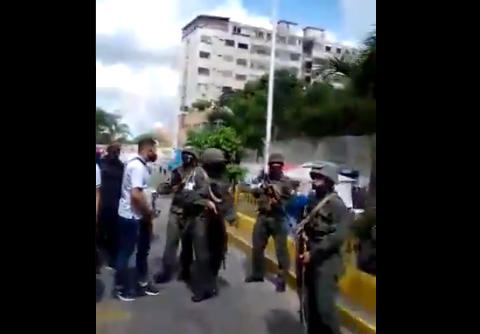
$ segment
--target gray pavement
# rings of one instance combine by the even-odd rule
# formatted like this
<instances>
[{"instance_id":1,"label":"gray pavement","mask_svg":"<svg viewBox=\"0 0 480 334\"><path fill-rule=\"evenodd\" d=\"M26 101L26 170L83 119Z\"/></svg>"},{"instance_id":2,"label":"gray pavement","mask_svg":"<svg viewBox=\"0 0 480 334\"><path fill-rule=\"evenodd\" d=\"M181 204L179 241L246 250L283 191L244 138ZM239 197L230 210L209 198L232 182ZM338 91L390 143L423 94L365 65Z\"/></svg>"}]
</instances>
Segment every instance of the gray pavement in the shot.
<instances>
[{"instance_id":1,"label":"gray pavement","mask_svg":"<svg viewBox=\"0 0 480 334\"><path fill-rule=\"evenodd\" d=\"M220 295L216 298L196 305L190 301L191 294L184 284L174 281L162 287L162 294L157 297L146 297L130 303L124 303L111 299L109 295L112 287L112 273L105 271L102 275L102 282L106 284L102 300L96 303L96 334L155 334L160 333L175 334L302 334L302 328L299 323L297 314L298 304L295 293L291 291L283 294L276 293L271 283L251 284L244 284L246 257L238 250L230 249L227 258L227 269L221 272ZM152 246L151 260L153 271L158 268L165 240L166 216L169 202L163 198L160 203L163 210L161 217L155 221L155 233L159 236ZM97 286L97 290L101 290L101 286Z\"/></svg>"}]
</instances>

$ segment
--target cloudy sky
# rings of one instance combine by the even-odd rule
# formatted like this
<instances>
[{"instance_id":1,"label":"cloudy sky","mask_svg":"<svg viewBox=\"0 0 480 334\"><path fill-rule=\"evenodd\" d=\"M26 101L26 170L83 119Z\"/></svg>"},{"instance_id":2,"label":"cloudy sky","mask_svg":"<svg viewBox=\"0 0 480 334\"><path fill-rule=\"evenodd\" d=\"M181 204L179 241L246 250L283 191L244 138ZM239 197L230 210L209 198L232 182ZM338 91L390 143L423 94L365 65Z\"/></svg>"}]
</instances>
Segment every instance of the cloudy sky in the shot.
<instances>
[{"instance_id":1,"label":"cloudy sky","mask_svg":"<svg viewBox=\"0 0 480 334\"><path fill-rule=\"evenodd\" d=\"M270 2L254 0L188 0L188 5L186 0L96 0L96 101L98 106L110 111L118 110L136 134L151 130L156 123L171 129L176 127L176 114L179 108L177 89L179 83L178 64L178 55L181 36L181 28L198 14L205 14L227 16L233 20L255 25L269 27ZM303 26L315 26L327 29L332 38L340 41L351 42L360 40L376 20L376 0L277 0L279 4L279 18L297 22Z\"/></svg>"}]
</instances>

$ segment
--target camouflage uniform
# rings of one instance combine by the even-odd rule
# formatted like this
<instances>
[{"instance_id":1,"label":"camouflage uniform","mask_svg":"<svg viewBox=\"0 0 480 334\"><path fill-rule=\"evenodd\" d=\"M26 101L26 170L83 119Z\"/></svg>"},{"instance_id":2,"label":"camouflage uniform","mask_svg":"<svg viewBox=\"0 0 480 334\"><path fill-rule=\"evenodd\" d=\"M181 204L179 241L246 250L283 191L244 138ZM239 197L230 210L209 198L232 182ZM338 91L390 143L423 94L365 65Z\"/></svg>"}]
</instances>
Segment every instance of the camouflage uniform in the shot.
<instances>
[{"instance_id":1,"label":"camouflage uniform","mask_svg":"<svg viewBox=\"0 0 480 334\"><path fill-rule=\"evenodd\" d=\"M191 164L179 166L173 170L169 182L160 185L157 193L164 195L173 194L173 196L168 219L166 235L166 243L162 259L163 265L162 271L157 274L155 278L157 283L165 283L172 279L177 259L177 255L180 242L182 243L180 258L181 272L178 279L184 280L188 280L190 276L190 266L193 260L193 253L191 237L186 229L187 225L183 213L183 200L182 189L185 181L195 168L196 162L193 160ZM197 156L195 151L191 149L184 149L181 153L190 153L196 160Z\"/></svg>"},{"instance_id":2,"label":"camouflage uniform","mask_svg":"<svg viewBox=\"0 0 480 334\"><path fill-rule=\"evenodd\" d=\"M191 287L194 294L191 301L198 302L214 297L218 292L216 284L216 277L225 255L226 233L224 222L234 222L236 218L233 197L229 191L229 182L225 175L209 175L207 165L211 163L224 163L224 156L222 151L215 149L206 149L203 155L204 168L198 167L193 171L191 183L189 182L184 189L185 211L188 220L188 224L192 237L195 258L193 268ZM217 214L207 206L209 201L215 203ZM221 201L216 203L215 199Z\"/></svg>"},{"instance_id":3,"label":"camouflage uniform","mask_svg":"<svg viewBox=\"0 0 480 334\"><path fill-rule=\"evenodd\" d=\"M290 259L287 246L288 232L288 218L285 209L285 203L293 196L293 181L289 178L283 175L279 178L275 180L271 178L265 183L265 177L261 174L258 181L263 178L263 184L256 188L250 188L250 192L258 199L258 215L253 229L252 242L253 249L252 254L252 274L244 280L248 283L255 282L263 282L266 269L264 255L269 238L273 236L280 271L277 282L277 291L281 292L285 291L285 280L287 273L290 268ZM279 193L279 203L271 203L271 196L267 195L267 189L266 185L271 185ZM279 154L272 154L269 158L269 164L278 163L283 164L284 160L283 156Z\"/></svg>"},{"instance_id":4,"label":"camouflage uniform","mask_svg":"<svg viewBox=\"0 0 480 334\"><path fill-rule=\"evenodd\" d=\"M310 262L305 265L303 274L304 284L304 292L302 302L302 309L306 320L307 333L316 334L320 333L333 334L341 334L338 314L335 301L338 290L338 281L343 271L343 264L341 252L343 246L347 239L353 216L339 196L330 190L321 197L313 191L309 196L305 212L306 216L327 196L332 195L305 225L304 232L307 238L307 250L310 254ZM329 165L320 165L312 168L311 175L313 179L318 175L331 180L333 185L338 182L338 169Z\"/></svg>"}]
</instances>

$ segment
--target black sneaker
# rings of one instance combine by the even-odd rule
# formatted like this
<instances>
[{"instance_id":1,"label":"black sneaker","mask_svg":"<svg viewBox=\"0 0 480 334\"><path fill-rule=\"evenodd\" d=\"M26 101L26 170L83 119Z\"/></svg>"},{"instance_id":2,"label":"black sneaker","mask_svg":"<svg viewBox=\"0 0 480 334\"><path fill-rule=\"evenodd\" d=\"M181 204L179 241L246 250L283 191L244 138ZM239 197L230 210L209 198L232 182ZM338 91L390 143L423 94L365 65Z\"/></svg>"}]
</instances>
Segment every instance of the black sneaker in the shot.
<instances>
[{"instance_id":1,"label":"black sneaker","mask_svg":"<svg viewBox=\"0 0 480 334\"><path fill-rule=\"evenodd\" d=\"M149 283L139 283L137 289L137 295L141 297L142 296L157 296L161 293L160 292L153 284Z\"/></svg>"},{"instance_id":2,"label":"black sneaker","mask_svg":"<svg viewBox=\"0 0 480 334\"><path fill-rule=\"evenodd\" d=\"M281 293L286 292L286 284L285 280L281 279L280 279L276 282L275 286L276 284L276 292L280 292Z\"/></svg>"},{"instance_id":3,"label":"black sneaker","mask_svg":"<svg viewBox=\"0 0 480 334\"><path fill-rule=\"evenodd\" d=\"M116 288L115 291L115 297L120 300L126 302L130 302L135 300L135 298L131 292L130 291L130 290L122 288Z\"/></svg>"}]
</instances>

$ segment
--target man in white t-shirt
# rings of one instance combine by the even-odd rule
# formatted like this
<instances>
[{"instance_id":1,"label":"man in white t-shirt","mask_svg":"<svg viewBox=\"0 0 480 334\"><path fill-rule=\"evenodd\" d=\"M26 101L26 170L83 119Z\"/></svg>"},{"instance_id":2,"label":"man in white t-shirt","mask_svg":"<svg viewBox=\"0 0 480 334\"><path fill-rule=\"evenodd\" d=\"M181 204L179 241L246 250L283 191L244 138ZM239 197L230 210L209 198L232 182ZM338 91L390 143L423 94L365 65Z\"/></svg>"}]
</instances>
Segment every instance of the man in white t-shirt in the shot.
<instances>
[{"instance_id":1,"label":"man in white t-shirt","mask_svg":"<svg viewBox=\"0 0 480 334\"><path fill-rule=\"evenodd\" d=\"M116 297L123 301L132 301L137 296L158 295L159 291L148 281L148 265L147 261L149 253L153 221L154 216L145 191L150 176L146 163L156 161L156 142L151 138L143 138L138 145L138 154L130 159L127 163L124 171L118 211L119 219L118 226L119 242L116 263L115 285ZM137 282L136 286L132 286L129 277L129 260L134 254L136 250L136 266Z\"/></svg>"},{"instance_id":2,"label":"man in white t-shirt","mask_svg":"<svg viewBox=\"0 0 480 334\"><path fill-rule=\"evenodd\" d=\"M99 167L97 163L96 166L96 214L98 219L98 212L100 196L101 177L101 172Z\"/></svg>"}]
</instances>

